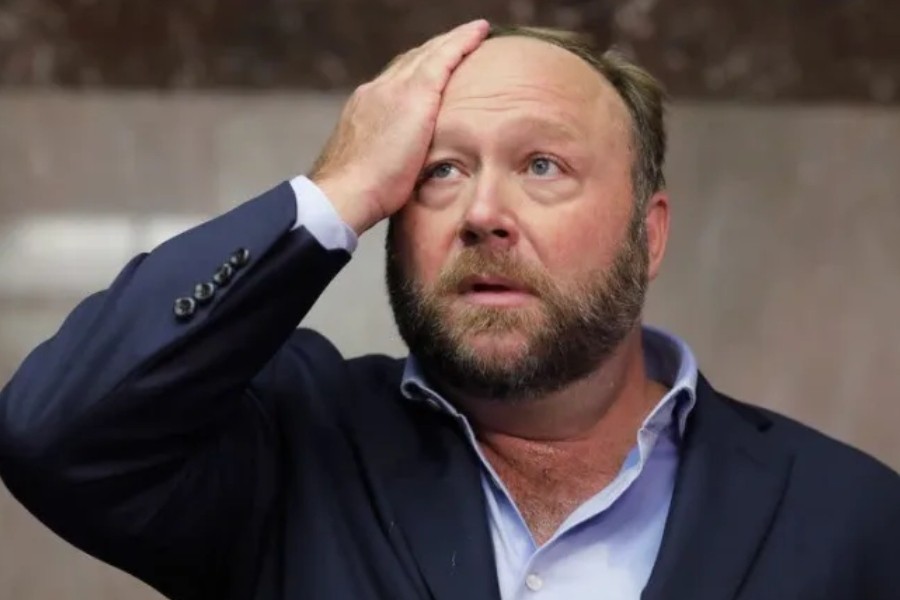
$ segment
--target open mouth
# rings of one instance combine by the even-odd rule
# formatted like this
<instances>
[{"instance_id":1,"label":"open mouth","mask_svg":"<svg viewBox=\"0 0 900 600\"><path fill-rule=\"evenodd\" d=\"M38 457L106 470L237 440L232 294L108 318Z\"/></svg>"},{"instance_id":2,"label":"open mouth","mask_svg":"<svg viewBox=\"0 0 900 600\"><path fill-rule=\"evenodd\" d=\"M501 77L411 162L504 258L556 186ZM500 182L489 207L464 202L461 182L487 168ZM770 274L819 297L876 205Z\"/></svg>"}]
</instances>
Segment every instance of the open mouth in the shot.
<instances>
[{"instance_id":1,"label":"open mouth","mask_svg":"<svg viewBox=\"0 0 900 600\"><path fill-rule=\"evenodd\" d=\"M492 292L500 292L517 291L516 289L508 285L491 283L479 283L481 282L472 284L468 291L473 293Z\"/></svg>"},{"instance_id":2,"label":"open mouth","mask_svg":"<svg viewBox=\"0 0 900 600\"><path fill-rule=\"evenodd\" d=\"M521 304L528 301L534 297L533 291L525 285L510 279L492 276L472 276L465 279L460 287L460 293L465 300L477 304L500 306L512 306Z\"/></svg>"}]
</instances>

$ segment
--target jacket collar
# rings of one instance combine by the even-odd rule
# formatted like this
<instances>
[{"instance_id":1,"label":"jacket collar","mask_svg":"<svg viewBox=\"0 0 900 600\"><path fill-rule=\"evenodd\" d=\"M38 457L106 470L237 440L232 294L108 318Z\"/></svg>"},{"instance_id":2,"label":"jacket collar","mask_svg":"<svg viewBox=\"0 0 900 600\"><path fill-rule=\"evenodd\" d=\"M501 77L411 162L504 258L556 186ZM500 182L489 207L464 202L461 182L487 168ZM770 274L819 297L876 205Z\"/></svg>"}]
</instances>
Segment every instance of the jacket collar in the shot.
<instances>
[{"instance_id":1,"label":"jacket collar","mask_svg":"<svg viewBox=\"0 0 900 600\"><path fill-rule=\"evenodd\" d=\"M686 424L675 490L659 554L641 599L731 600L736 596L769 530L784 493L794 455L767 434L773 423L761 412L721 396L699 374L695 403ZM499 595L492 543L488 527L478 459L452 415L402 397L398 392L404 366L398 360L381 393L395 396L397 402L359 402L354 420L357 436L376 506L385 521L396 522L396 529L391 526L399 550L419 571L434 600L497 600ZM384 427L385 422L406 423L400 427Z\"/></svg>"},{"instance_id":2,"label":"jacket collar","mask_svg":"<svg viewBox=\"0 0 900 600\"><path fill-rule=\"evenodd\" d=\"M784 493L793 461L793 453L775 442L767 433L773 423L761 412L719 395L701 375L698 382L697 403L686 430L674 493L660 550L642 600L662 600L672 598L690 598L694 600L723 600L735 598L770 528Z\"/></svg>"}]
</instances>

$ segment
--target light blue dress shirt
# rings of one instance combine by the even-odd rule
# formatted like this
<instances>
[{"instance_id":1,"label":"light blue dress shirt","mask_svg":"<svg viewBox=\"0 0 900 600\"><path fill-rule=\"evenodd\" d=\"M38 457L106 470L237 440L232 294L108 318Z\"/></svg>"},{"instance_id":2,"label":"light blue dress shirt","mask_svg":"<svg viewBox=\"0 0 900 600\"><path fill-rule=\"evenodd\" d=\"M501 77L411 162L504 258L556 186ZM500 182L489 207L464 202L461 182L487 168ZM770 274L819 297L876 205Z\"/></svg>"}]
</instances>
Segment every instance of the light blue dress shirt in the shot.
<instances>
[{"instance_id":1,"label":"light blue dress shirt","mask_svg":"<svg viewBox=\"0 0 900 600\"><path fill-rule=\"evenodd\" d=\"M679 445L696 398L698 371L695 357L684 340L657 328L642 328L647 375L670 389L645 420L617 476L609 485L576 509L545 544L538 547L506 487L484 456L468 420L427 384L414 356L407 359L401 386L403 394L412 401L424 401L456 418L482 463L482 478L502 600L572 600L637 600L647 582L659 549L672 496L679 459ZM322 192L304 176L291 181L298 200L297 226L304 225L326 248L353 251L356 245L356 234L343 223Z\"/></svg>"}]
</instances>

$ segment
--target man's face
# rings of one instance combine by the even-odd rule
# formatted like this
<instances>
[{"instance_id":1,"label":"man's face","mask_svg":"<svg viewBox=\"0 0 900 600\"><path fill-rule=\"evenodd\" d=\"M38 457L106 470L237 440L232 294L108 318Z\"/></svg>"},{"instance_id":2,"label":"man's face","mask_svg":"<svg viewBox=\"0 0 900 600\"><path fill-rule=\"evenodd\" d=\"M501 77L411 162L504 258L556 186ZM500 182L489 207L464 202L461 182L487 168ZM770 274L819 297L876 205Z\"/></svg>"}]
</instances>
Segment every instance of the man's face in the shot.
<instances>
[{"instance_id":1,"label":"man's face","mask_svg":"<svg viewBox=\"0 0 900 600\"><path fill-rule=\"evenodd\" d=\"M554 391L594 370L635 326L643 304L649 265L644 214L636 214L631 181L633 158L628 111L612 87L586 63L569 52L538 40L513 37L488 40L456 69L446 89L421 184L414 196L390 222L387 275L392 306L402 337L430 375L465 393L495 399L523 399Z\"/></svg>"}]
</instances>

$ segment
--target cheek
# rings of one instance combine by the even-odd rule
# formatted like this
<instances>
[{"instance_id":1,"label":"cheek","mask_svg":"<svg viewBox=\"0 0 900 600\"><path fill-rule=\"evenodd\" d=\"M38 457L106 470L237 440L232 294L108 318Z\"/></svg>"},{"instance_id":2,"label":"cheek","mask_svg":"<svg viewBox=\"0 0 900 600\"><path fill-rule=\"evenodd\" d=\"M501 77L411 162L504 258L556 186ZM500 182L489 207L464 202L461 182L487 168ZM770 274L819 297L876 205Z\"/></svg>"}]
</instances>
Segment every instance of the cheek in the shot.
<instances>
[{"instance_id":1,"label":"cheek","mask_svg":"<svg viewBox=\"0 0 900 600\"><path fill-rule=\"evenodd\" d=\"M446 261L455 237L456 228L439 214L435 212L408 205L397 218L396 232L398 236L397 244L406 265L414 277L423 284L428 285L436 279Z\"/></svg>"},{"instance_id":2,"label":"cheek","mask_svg":"<svg viewBox=\"0 0 900 600\"><path fill-rule=\"evenodd\" d=\"M574 211L570 214L560 214L550 223L546 218L537 231L543 231L538 252L542 261L551 275L565 277L607 268L612 262L622 239L624 225L619 225L620 217L614 218L605 211Z\"/></svg>"}]
</instances>

